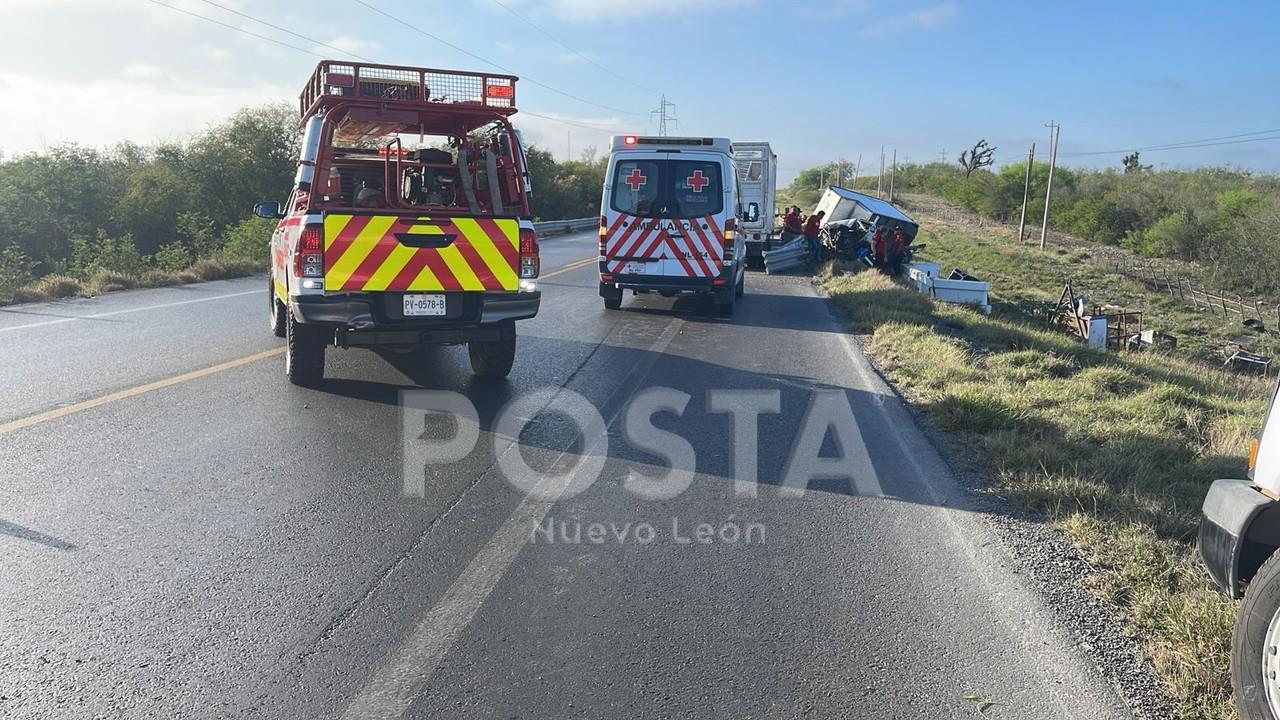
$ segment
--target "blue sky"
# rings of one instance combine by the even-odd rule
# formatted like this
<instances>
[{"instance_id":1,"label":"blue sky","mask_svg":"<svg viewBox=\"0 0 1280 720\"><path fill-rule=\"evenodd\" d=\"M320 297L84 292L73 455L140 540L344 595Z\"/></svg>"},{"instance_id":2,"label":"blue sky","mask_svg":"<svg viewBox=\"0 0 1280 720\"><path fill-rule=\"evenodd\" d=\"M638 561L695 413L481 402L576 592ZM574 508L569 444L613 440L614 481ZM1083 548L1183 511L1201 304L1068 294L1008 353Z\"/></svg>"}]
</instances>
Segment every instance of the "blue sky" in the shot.
<instances>
[{"instance_id":1,"label":"blue sky","mask_svg":"<svg viewBox=\"0 0 1280 720\"><path fill-rule=\"evenodd\" d=\"M1016 161L1034 140L1043 154L1050 119L1063 123L1061 162L1078 165L1118 165L1121 154L1073 155L1280 129L1276 29L1280 27L1278 3L1100 2L1072 3L851 0L501 0L563 42L564 46L533 29L494 1L367 0L370 4L526 77L592 102L579 102L527 81L519 85L520 107L545 116L520 119L527 135L559 156L605 145L615 130L655 131L648 114L664 92L677 106L680 133L770 141L780 156L785 181L800 168L839 156L874 168L882 143L902 160L951 159L981 136L998 147L997 160ZM142 0L0 0L0 150L10 155L70 139L98 146L125 139L142 142L186 137L242 106L275 99L292 101L317 58ZM388 62L469 69L497 69L408 29L354 1L214 0L219 4L360 55ZM1226 162L1263 171L1280 171L1280 140L1144 153L1144 161L1173 168ZM327 56L341 53L248 20L202 0L160 0L166 4Z\"/></svg>"}]
</instances>

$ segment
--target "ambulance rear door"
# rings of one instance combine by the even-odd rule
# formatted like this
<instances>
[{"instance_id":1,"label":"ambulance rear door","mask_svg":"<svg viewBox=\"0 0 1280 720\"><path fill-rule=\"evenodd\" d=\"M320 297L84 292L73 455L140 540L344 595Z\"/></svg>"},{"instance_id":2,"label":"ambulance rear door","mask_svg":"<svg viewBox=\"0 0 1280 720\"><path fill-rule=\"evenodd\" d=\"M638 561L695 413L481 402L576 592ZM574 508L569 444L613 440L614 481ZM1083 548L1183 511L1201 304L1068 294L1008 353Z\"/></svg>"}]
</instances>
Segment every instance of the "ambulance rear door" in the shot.
<instances>
[{"instance_id":1,"label":"ambulance rear door","mask_svg":"<svg viewBox=\"0 0 1280 720\"><path fill-rule=\"evenodd\" d=\"M663 274L668 277L704 279L719 277L723 269L724 257L724 231L727 220L732 214L726 180L726 156L714 153L682 152L667 153L663 182L666 195L662 216L666 223L665 252L663 256Z\"/></svg>"}]
</instances>

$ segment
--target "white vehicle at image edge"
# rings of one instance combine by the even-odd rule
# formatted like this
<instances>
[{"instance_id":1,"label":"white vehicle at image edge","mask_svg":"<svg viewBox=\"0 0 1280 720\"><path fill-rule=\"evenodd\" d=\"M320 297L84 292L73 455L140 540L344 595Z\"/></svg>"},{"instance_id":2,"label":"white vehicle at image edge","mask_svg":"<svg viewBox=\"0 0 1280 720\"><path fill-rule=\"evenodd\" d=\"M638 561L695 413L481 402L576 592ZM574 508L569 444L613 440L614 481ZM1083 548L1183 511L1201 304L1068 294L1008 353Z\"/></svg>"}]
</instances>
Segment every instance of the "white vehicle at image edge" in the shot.
<instances>
[{"instance_id":1,"label":"white vehicle at image edge","mask_svg":"<svg viewBox=\"0 0 1280 720\"><path fill-rule=\"evenodd\" d=\"M1232 681L1241 720L1274 720L1280 717L1280 554L1275 553L1280 546L1280 414L1277 410L1277 392L1274 388L1261 431L1254 439L1249 452L1248 479L1218 479L1212 485L1204 502L1198 542L1201 558L1218 585L1232 598L1244 598L1236 618L1231 655Z\"/></svg>"},{"instance_id":2,"label":"white vehicle at image edge","mask_svg":"<svg viewBox=\"0 0 1280 720\"><path fill-rule=\"evenodd\" d=\"M673 296L687 294L711 295L722 315L731 314L745 287L745 242L738 225L759 221L761 208L758 202L750 202L743 208L731 141L725 138L616 136L612 139L603 191L599 233L600 294L607 309L619 309L624 290Z\"/></svg>"}]
</instances>

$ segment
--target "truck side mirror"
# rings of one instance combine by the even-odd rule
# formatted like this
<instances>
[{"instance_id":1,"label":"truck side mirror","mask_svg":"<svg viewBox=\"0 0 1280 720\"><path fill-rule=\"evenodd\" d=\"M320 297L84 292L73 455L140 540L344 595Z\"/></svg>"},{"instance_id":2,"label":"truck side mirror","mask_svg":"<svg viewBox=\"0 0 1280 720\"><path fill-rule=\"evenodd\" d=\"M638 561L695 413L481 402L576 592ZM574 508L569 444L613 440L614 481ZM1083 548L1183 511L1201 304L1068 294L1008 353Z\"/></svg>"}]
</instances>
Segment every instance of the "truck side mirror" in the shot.
<instances>
[{"instance_id":1,"label":"truck side mirror","mask_svg":"<svg viewBox=\"0 0 1280 720\"><path fill-rule=\"evenodd\" d=\"M266 219L279 219L284 216L281 210L280 203L276 201L264 201L256 204L253 211L255 216Z\"/></svg>"},{"instance_id":2,"label":"truck side mirror","mask_svg":"<svg viewBox=\"0 0 1280 720\"><path fill-rule=\"evenodd\" d=\"M750 202L747 206L744 219L745 222L752 223L758 221L760 212L759 204L756 202Z\"/></svg>"}]
</instances>

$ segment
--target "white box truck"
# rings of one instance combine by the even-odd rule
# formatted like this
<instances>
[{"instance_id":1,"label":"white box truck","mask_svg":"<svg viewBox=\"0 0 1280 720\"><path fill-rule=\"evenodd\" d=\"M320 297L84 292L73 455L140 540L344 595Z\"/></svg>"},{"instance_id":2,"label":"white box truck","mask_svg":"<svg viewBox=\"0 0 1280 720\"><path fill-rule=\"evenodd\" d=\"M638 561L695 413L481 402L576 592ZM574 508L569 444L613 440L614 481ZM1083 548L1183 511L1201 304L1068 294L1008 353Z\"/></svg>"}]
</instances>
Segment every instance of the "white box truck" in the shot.
<instances>
[{"instance_id":1,"label":"white box truck","mask_svg":"<svg viewBox=\"0 0 1280 720\"><path fill-rule=\"evenodd\" d=\"M760 211L755 221L742 223L741 231L746 241L746 262L763 261L762 252L771 249L775 217L777 158L767 142L733 142L733 158L737 171L741 202L744 207L753 202L757 203Z\"/></svg>"}]
</instances>

